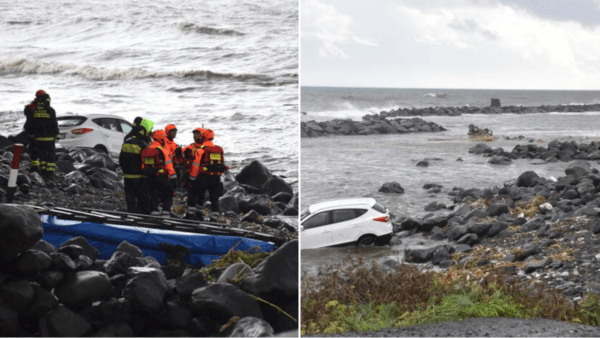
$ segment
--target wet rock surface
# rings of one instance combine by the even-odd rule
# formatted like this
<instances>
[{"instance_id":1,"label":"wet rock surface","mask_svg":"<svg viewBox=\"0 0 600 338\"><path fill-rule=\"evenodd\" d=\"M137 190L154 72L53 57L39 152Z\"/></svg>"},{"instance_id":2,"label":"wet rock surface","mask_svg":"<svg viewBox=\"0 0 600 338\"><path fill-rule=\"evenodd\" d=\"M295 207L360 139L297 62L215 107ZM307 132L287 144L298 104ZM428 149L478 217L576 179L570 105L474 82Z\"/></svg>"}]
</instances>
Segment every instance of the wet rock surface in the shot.
<instances>
[{"instance_id":1,"label":"wet rock surface","mask_svg":"<svg viewBox=\"0 0 600 338\"><path fill-rule=\"evenodd\" d=\"M126 212L126 204L123 189L123 173L117 162L109 156L93 149L83 148L68 149L64 148L57 148L57 157L61 163L52 179L43 179L39 173L30 171L29 156L25 151L21 160L19 178L19 188L14 197L14 205L32 205L50 208L59 207L77 210L98 209ZM241 167L237 175L226 171L223 194L220 199L223 203L223 212L233 211L218 220L227 226L271 234L286 239L297 238L296 224L288 224L290 218L283 216L297 215L298 205L297 191L287 178L275 175L257 159ZM10 161L1 156L12 156L12 145L0 150L0 199L4 199L10 168ZM5 238L7 245L0 245L0 261L4 255L10 256L12 247L19 246L20 241L29 241L34 243L39 239L32 228L19 229L19 231L30 232L25 236L21 236L18 241ZM187 189L177 189L173 202L172 217L184 217L187 203ZM258 217L243 218L249 211L254 211L261 215L272 215L286 220L277 228L264 226ZM10 218L0 217L0 227L10 227ZM210 203L207 195L204 206L207 216L210 209ZM94 254L85 250L85 255L95 260ZM2 205L0 212L5 208L8 215L11 211L7 205ZM254 202L250 204L243 202L250 199ZM32 243L26 242L25 246L29 247ZM285 195L293 196L288 199Z\"/></svg>"},{"instance_id":2,"label":"wet rock surface","mask_svg":"<svg viewBox=\"0 0 600 338\"><path fill-rule=\"evenodd\" d=\"M374 115L366 115L361 122L355 121L348 119L336 119L331 121L323 122L310 121L308 122L301 122L301 137L317 137L331 135L362 135L385 134L401 134L419 132L434 132L445 131L446 129L432 122L428 122L420 118L392 119L388 119L384 116Z\"/></svg>"},{"instance_id":3,"label":"wet rock surface","mask_svg":"<svg viewBox=\"0 0 600 338\"><path fill-rule=\"evenodd\" d=\"M146 256L137 246L123 241L108 261L99 259L99 252L82 237L71 238L57 248L42 240L42 225L36 212L27 206L62 207L76 210L99 209L125 211L125 202L122 190L123 173L112 159L89 149L60 150L59 159L63 163L53 179L45 179L35 172L29 172L28 157L24 154L21 166L21 186L30 185L30 190L23 189L15 194L14 204L0 204L0 212L8 215L0 217L0 227L4 226L7 234L12 231L18 236L3 246L5 261L0 266L0 336L221 336L228 327L230 334L255 333L271 335L283 332L280 317L269 315L269 306L263 307L253 295L240 289L240 285L253 273L256 267L245 269L241 274L233 268L229 273L235 277L220 284L217 280L228 267L213 268L208 276L190 267L171 262L162 267L153 257ZM236 181L232 174L228 172L225 191L238 202L245 203L246 213L253 213L253 222L242 221L240 213L228 213L225 219L227 226L272 234L289 241L298 238L295 227L276 217L283 214L284 210L298 208L297 194L284 177L274 175L257 160L241 169L243 183ZM269 298L270 302L298 317L291 309L298 306L296 294L281 293L278 299ZM8 177L10 147L0 151L0 177ZM202 288L209 290L205 307L192 295ZM298 263L298 251L292 254L283 246L272 253L277 261L277 252L283 248L287 259ZM269 285L280 276L267 276L268 272L261 268L263 281ZM177 192L176 203L185 199L185 193ZM258 171L262 175L255 181L251 175ZM0 185L0 197L4 199L5 187ZM297 331L298 325L295 321L292 330ZM210 290L223 290L219 294Z\"/></svg>"},{"instance_id":4,"label":"wet rock surface","mask_svg":"<svg viewBox=\"0 0 600 338\"><path fill-rule=\"evenodd\" d=\"M298 250L297 240L286 243L253 268L244 264L236 264L214 269L209 274L171 264L161 266L151 257L140 256L141 251L134 245L123 241L112 257L126 257L133 265L120 265L125 273L117 273L110 277L108 273L91 269L105 267L111 261L93 260L82 254L84 249L92 247L81 237L76 244L62 245L49 254L39 250L27 249L5 264L0 266L0 334L8 336L179 336L227 336L254 335L267 336L298 329L297 321L286 322L279 311L270 305L266 306L259 299L265 300L297 318L298 283L297 278ZM61 258L31 269L24 269L16 263L38 258L34 255L45 255L44 263L53 256ZM65 261L77 256L92 263L80 271L66 267ZM52 249L41 240L31 247ZM248 291L241 288L247 279Z\"/></svg>"},{"instance_id":5,"label":"wet rock surface","mask_svg":"<svg viewBox=\"0 0 600 338\"><path fill-rule=\"evenodd\" d=\"M502 165L507 164L516 159L522 159L539 160L550 163L560 161L567 162L580 160L584 160L583 163L600 160L600 151L598 142L594 141L588 144L584 143L578 143L573 140L569 141L552 140L547 146L539 146L534 143L516 145L512 150L506 151L502 147L492 148L482 142L469 149L469 153L480 155L491 158L489 163ZM578 176L585 175L590 169L589 164L580 166L575 165L567 174Z\"/></svg>"}]
</instances>

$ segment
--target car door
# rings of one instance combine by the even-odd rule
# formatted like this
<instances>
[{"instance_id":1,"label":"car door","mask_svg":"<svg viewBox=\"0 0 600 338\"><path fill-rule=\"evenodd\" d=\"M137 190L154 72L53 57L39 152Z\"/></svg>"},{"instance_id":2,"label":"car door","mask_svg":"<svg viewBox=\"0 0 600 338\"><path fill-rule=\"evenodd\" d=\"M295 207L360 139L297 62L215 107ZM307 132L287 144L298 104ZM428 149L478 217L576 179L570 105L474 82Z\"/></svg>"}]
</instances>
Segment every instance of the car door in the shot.
<instances>
[{"instance_id":1,"label":"car door","mask_svg":"<svg viewBox=\"0 0 600 338\"><path fill-rule=\"evenodd\" d=\"M119 155L123 141L124 136L120 125L116 118L102 118L100 119L94 119L94 122L97 123L100 127L99 129L106 142L109 153Z\"/></svg>"},{"instance_id":2,"label":"car door","mask_svg":"<svg viewBox=\"0 0 600 338\"><path fill-rule=\"evenodd\" d=\"M329 222L330 222L330 211L324 211L326 212L317 213L308 217L308 218L301 223L301 249L319 248L332 245L331 231Z\"/></svg>"},{"instance_id":3,"label":"car door","mask_svg":"<svg viewBox=\"0 0 600 338\"><path fill-rule=\"evenodd\" d=\"M368 210L360 209L340 209L332 211L331 226L332 241L334 245L349 243L356 241L361 232L360 228L362 224L360 217Z\"/></svg>"}]
</instances>

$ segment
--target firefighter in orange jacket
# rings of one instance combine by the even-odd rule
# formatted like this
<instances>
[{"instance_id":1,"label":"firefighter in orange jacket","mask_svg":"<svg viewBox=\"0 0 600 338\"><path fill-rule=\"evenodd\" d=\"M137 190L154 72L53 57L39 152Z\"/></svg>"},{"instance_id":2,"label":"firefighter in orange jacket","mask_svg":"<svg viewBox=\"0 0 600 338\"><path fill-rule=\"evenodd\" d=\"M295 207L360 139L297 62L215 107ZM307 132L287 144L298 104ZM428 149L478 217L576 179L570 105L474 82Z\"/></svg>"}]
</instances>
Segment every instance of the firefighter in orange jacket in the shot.
<instances>
[{"instance_id":1,"label":"firefighter in orange jacket","mask_svg":"<svg viewBox=\"0 0 600 338\"><path fill-rule=\"evenodd\" d=\"M151 205L150 207L152 215L162 215L158 210L161 201L163 204L163 214L170 214L172 203L174 185L170 182L176 182L176 174L172 164L172 160L170 154L164 148L166 136L164 130L157 130L152 135L154 142L147 148L142 151L142 171L147 177L150 185L151 197Z\"/></svg>"},{"instance_id":2,"label":"firefighter in orange jacket","mask_svg":"<svg viewBox=\"0 0 600 338\"><path fill-rule=\"evenodd\" d=\"M206 191L208 190L211 203L211 208L213 213L217 213L220 211L219 206L219 198L222 193L222 185L220 179L224 171L228 169L225 165L223 153L223 149L219 146L213 144L214 132L209 129L205 129L201 132L202 144L195 152L195 157L190 175L190 181L188 187L188 218L201 218L202 207Z\"/></svg>"},{"instance_id":3,"label":"firefighter in orange jacket","mask_svg":"<svg viewBox=\"0 0 600 338\"><path fill-rule=\"evenodd\" d=\"M189 176L192 170L192 168L195 157L196 150L202 146L202 138L201 134L203 130L202 128L196 128L193 132L194 143L191 144L183 148L181 156L182 174L182 186L187 187L189 180Z\"/></svg>"},{"instance_id":4,"label":"firefighter in orange jacket","mask_svg":"<svg viewBox=\"0 0 600 338\"><path fill-rule=\"evenodd\" d=\"M169 152L171 156L174 169L176 173L178 173L177 179L181 180L182 176L181 167L181 163L184 161L181 146L178 146L174 140L177 134L177 127L173 124L168 124L165 128L166 137L165 142L164 148ZM174 184L175 189L181 185L181 181L176 181L172 184Z\"/></svg>"}]
</instances>

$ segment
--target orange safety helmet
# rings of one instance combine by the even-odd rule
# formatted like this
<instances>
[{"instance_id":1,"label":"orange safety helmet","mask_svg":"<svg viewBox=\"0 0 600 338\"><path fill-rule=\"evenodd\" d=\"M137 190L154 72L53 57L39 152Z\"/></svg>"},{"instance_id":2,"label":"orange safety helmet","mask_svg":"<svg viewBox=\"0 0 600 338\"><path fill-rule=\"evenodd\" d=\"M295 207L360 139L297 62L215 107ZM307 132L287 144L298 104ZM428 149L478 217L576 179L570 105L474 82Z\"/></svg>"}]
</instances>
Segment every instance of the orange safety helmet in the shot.
<instances>
[{"instance_id":1,"label":"orange safety helmet","mask_svg":"<svg viewBox=\"0 0 600 338\"><path fill-rule=\"evenodd\" d=\"M213 140L214 138L214 132L210 129L204 129L201 133L203 141L204 140Z\"/></svg>"},{"instance_id":2,"label":"orange safety helmet","mask_svg":"<svg viewBox=\"0 0 600 338\"><path fill-rule=\"evenodd\" d=\"M40 90L37 91L35 95L37 96L35 97L39 97L38 98L45 94L48 94L45 91L40 89Z\"/></svg>"},{"instance_id":3,"label":"orange safety helmet","mask_svg":"<svg viewBox=\"0 0 600 338\"><path fill-rule=\"evenodd\" d=\"M198 132L199 133L203 133L201 132L205 129L199 128L197 128L193 130L193 133Z\"/></svg>"},{"instance_id":4,"label":"orange safety helmet","mask_svg":"<svg viewBox=\"0 0 600 338\"><path fill-rule=\"evenodd\" d=\"M163 144L165 143L166 135L166 133L162 130L156 130L152 135L152 137L154 140L159 142Z\"/></svg>"},{"instance_id":5,"label":"orange safety helmet","mask_svg":"<svg viewBox=\"0 0 600 338\"><path fill-rule=\"evenodd\" d=\"M173 130L177 130L176 126L173 124L168 124L165 128L165 132L167 135Z\"/></svg>"}]
</instances>

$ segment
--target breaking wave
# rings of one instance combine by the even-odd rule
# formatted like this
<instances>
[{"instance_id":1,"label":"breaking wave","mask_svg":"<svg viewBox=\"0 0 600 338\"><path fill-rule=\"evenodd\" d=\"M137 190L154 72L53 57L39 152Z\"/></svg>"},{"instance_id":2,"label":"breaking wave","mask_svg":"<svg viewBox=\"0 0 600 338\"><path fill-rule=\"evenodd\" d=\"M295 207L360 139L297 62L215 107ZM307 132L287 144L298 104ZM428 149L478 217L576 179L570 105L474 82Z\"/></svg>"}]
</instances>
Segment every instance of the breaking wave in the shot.
<instances>
[{"instance_id":1,"label":"breaking wave","mask_svg":"<svg viewBox=\"0 0 600 338\"><path fill-rule=\"evenodd\" d=\"M441 93L428 93L423 96L428 97L444 98L447 98L447 94Z\"/></svg>"},{"instance_id":2,"label":"breaking wave","mask_svg":"<svg viewBox=\"0 0 600 338\"><path fill-rule=\"evenodd\" d=\"M212 35L238 36L246 35L245 34L234 30L228 29L222 29L200 26L190 23L178 23L178 27L182 32L189 33L189 32L194 33Z\"/></svg>"},{"instance_id":3,"label":"breaking wave","mask_svg":"<svg viewBox=\"0 0 600 338\"><path fill-rule=\"evenodd\" d=\"M33 61L25 59L0 59L0 74L15 73L38 74L54 74L61 73L66 75L81 76L91 80L102 80L106 81L115 80L158 78L172 77L181 78L188 78L196 80L228 80L244 82L251 81L256 81L259 85L268 86L276 85L296 84L298 81L282 81L265 75L253 74L216 73L209 70L197 70L158 72L149 71L134 67L126 69L109 69L84 65L82 66L71 64L50 63L41 61Z\"/></svg>"}]
</instances>

